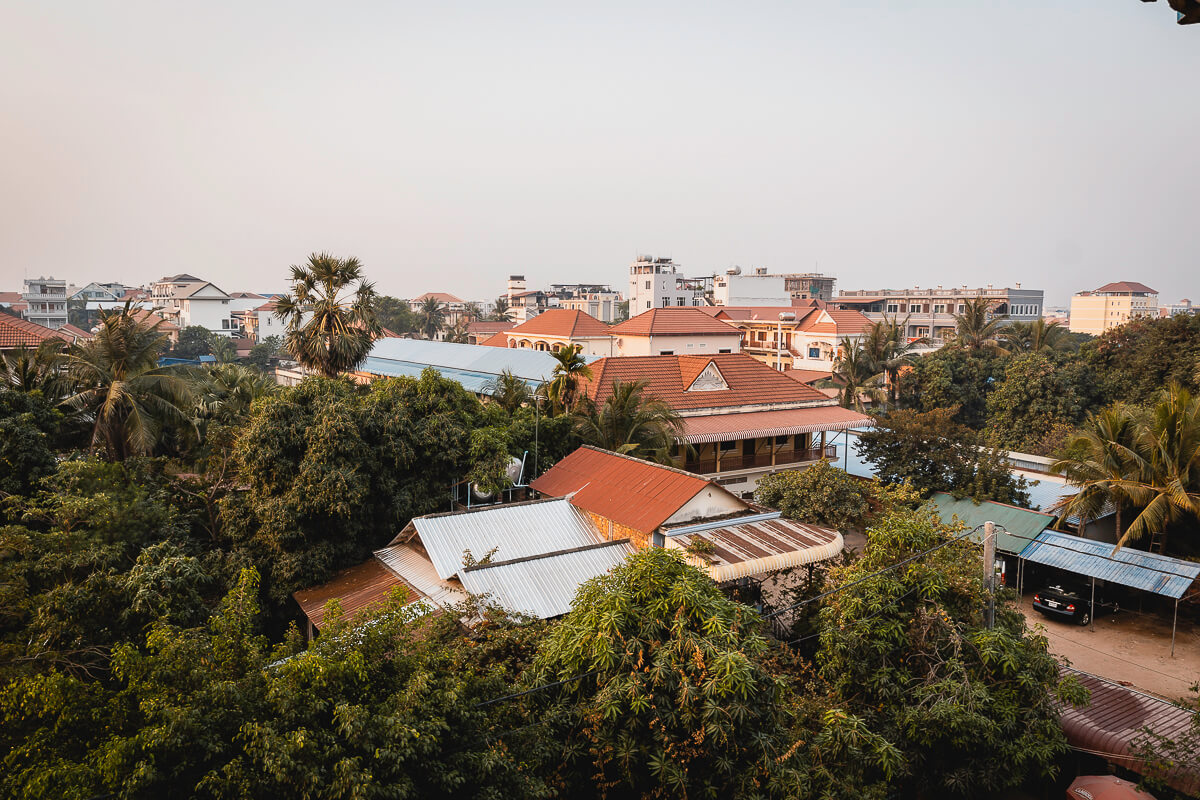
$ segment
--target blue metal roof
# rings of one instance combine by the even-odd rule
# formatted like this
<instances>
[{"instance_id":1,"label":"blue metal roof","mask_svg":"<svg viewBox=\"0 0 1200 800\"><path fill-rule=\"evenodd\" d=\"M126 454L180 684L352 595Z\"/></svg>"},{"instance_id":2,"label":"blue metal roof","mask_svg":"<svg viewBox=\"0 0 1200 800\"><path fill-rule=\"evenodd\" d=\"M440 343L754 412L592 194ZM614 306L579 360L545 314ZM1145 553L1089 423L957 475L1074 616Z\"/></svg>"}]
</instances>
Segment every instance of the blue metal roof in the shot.
<instances>
[{"instance_id":1,"label":"blue metal roof","mask_svg":"<svg viewBox=\"0 0 1200 800\"><path fill-rule=\"evenodd\" d=\"M1184 595L1200 573L1200 564L1128 548L1124 548L1113 552L1111 544L1083 538L1058 531L1045 530L1019 554L1021 558L1086 576L1178 599Z\"/></svg>"}]
</instances>

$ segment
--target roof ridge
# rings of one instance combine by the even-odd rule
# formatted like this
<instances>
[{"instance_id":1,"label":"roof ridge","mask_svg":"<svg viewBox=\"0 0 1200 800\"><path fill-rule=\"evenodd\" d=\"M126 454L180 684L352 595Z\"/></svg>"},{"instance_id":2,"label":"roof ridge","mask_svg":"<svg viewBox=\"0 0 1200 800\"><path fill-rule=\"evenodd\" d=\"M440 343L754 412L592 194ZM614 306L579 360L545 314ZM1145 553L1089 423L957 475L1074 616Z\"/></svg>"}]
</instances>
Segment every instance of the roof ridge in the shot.
<instances>
[{"instance_id":1,"label":"roof ridge","mask_svg":"<svg viewBox=\"0 0 1200 800\"><path fill-rule=\"evenodd\" d=\"M608 547L616 545L630 543L629 537L621 539L607 540L601 542L565 549L536 554L507 560L479 563L469 567L464 567L460 572L471 572L496 567L504 566L558 556Z\"/></svg>"},{"instance_id":2,"label":"roof ridge","mask_svg":"<svg viewBox=\"0 0 1200 800\"><path fill-rule=\"evenodd\" d=\"M699 480L705 483L716 483L705 477L673 466L661 464L625 454L620 453L588 444L583 444L577 449L585 449L594 451L602 454L609 455L624 459L640 464L672 472Z\"/></svg>"}]
</instances>

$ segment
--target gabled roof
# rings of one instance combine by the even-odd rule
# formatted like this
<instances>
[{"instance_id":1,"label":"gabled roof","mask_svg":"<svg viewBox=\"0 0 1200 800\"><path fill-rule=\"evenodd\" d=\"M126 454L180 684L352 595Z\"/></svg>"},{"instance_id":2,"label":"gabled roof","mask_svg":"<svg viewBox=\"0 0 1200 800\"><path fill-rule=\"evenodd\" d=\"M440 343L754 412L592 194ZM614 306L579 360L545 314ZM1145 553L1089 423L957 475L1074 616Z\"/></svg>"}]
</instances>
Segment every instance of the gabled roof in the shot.
<instances>
[{"instance_id":1,"label":"gabled roof","mask_svg":"<svg viewBox=\"0 0 1200 800\"><path fill-rule=\"evenodd\" d=\"M533 489L550 496L570 496L571 505L644 533L653 532L703 490L710 487L724 494L729 493L703 477L677 469L585 445L559 461L551 469L531 483Z\"/></svg>"},{"instance_id":2,"label":"gabled roof","mask_svg":"<svg viewBox=\"0 0 1200 800\"><path fill-rule=\"evenodd\" d=\"M944 524L951 524L955 516L969 528L975 528L990 520L997 525L996 536L996 549L1001 552L1017 555L1034 539L1054 522L1055 516L992 501L976 502L967 496L959 500L947 493L940 492L933 495L927 503L936 511ZM977 542L983 542L983 531L979 530L968 538Z\"/></svg>"},{"instance_id":3,"label":"gabled roof","mask_svg":"<svg viewBox=\"0 0 1200 800\"><path fill-rule=\"evenodd\" d=\"M3 292L0 292L0 304L5 305L12 305L18 303L24 303L23 298L20 292L12 291L7 291Z\"/></svg>"},{"instance_id":4,"label":"gabled roof","mask_svg":"<svg viewBox=\"0 0 1200 800\"><path fill-rule=\"evenodd\" d=\"M24 347L35 348L44 341L55 339L69 343L73 341L72 336L11 315L6 313L0 313L0 349L12 349Z\"/></svg>"},{"instance_id":5,"label":"gabled roof","mask_svg":"<svg viewBox=\"0 0 1200 800\"><path fill-rule=\"evenodd\" d=\"M611 328L612 335L643 336L698 335L713 334L742 335L738 329L696 307L653 308Z\"/></svg>"},{"instance_id":6,"label":"gabled roof","mask_svg":"<svg viewBox=\"0 0 1200 800\"><path fill-rule=\"evenodd\" d=\"M231 299L266 299L264 295L251 292L239 291L230 294Z\"/></svg>"},{"instance_id":7,"label":"gabled roof","mask_svg":"<svg viewBox=\"0 0 1200 800\"><path fill-rule=\"evenodd\" d=\"M58 329L61 332L66 333L78 339L90 339L94 336L90 331L86 331L71 324L67 324Z\"/></svg>"},{"instance_id":8,"label":"gabled roof","mask_svg":"<svg viewBox=\"0 0 1200 800\"><path fill-rule=\"evenodd\" d=\"M590 364L592 378L581 386L596 403L603 403L611 393L614 381L625 383L641 380L647 384L644 394L660 399L680 412L698 409L770 404L800 404L829 405L833 402L821 392L787 377L780 372L744 353L701 355L622 356L601 358ZM693 382L684 380L699 375L711 362L729 388L709 391L686 391Z\"/></svg>"},{"instance_id":9,"label":"gabled roof","mask_svg":"<svg viewBox=\"0 0 1200 800\"><path fill-rule=\"evenodd\" d=\"M855 310L831 309L817 309L806 316L797 327L802 331L816 333L827 333L839 336L858 334L866 332L873 325L872 321L859 311Z\"/></svg>"},{"instance_id":10,"label":"gabled roof","mask_svg":"<svg viewBox=\"0 0 1200 800\"><path fill-rule=\"evenodd\" d=\"M534 335L570 338L607 337L613 332L611 327L586 313L575 309L565 309L557 308L547 310L535 317L510 329L507 333L511 335Z\"/></svg>"},{"instance_id":11,"label":"gabled roof","mask_svg":"<svg viewBox=\"0 0 1200 800\"><path fill-rule=\"evenodd\" d=\"M294 592L293 596L313 625L319 627L324 623L325 604L336 599L341 605L345 620L352 621L371 606L386 600L392 591L399 591L408 603L417 598L417 593L405 582L374 557L364 563L342 570L334 575L331 580L319 586Z\"/></svg>"},{"instance_id":12,"label":"gabled roof","mask_svg":"<svg viewBox=\"0 0 1200 800\"><path fill-rule=\"evenodd\" d=\"M469 322L467 329L469 333L485 333L492 334L508 330L514 327L516 323L509 321L477 321Z\"/></svg>"},{"instance_id":13,"label":"gabled roof","mask_svg":"<svg viewBox=\"0 0 1200 800\"><path fill-rule=\"evenodd\" d=\"M167 332L178 330L179 326L156 313L147 309L131 308L130 312L131 316L143 325L152 326L157 325L157 330L161 332Z\"/></svg>"},{"instance_id":14,"label":"gabled roof","mask_svg":"<svg viewBox=\"0 0 1200 800\"><path fill-rule=\"evenodd\" d=\"M499 332L478 343L481 346L508 348L508 341L504 331Z\"/></svg>"},{"instance_id":15,"label":"gabled roof","mask_svg":"<svg viewBox=\"0 0 1200 800\"><path fill-rule=\"evenodd\" d=\"M275 311L277 304L275 300L271 300L253 309L253 310L257 312L264 311Z\"/></svg>"},{"instance_id":16,"label":"gabled roof","mask_svg":"<svg viewBox=\"0 0 1200 800\"><path fill-rule=\"evenodd\" d=\"M1096 293L1133 293L1158 294L1157 290L1151 288L1139 282L1127 281L1120 281L1107 284L1095 290Z\"/></svg>"},{"instance_id":17,"label":"gabled roof","mask_svg":"<svg viewBox=\"0 0 1200 800\"><path fill-rule=\"evenodd\" d=\"M427 292L414 299L412 302L423 302L429 299L434 299L441 303L451 304L456 303L463 303L464 301L460 298L451 294L442 292Z\"/></svg>"},{"instance_id":18,"label":"gabled roof","mask_svg":"<svg viewBox=\"0 0 1200 800\"><path fill-rule=\"evenodd\" d=\"M191 298L199 292L210 286L226 298L230 297L226 293L214 284L210 282L198 282L200 283L190 284L173 291L171 296L178 299Z\"/></svg>"},{"instance_id":19,"label":"gabled roof","mask_svg":"<svg viewBox=\"0 0 1200 800\"><path fill-rule=\"evenodd\" d=\"M157 282L159 283L183 283L204 282L203 280L189 274L183 273L174 276L164 277Z\"/></svg>"}]
</instances>

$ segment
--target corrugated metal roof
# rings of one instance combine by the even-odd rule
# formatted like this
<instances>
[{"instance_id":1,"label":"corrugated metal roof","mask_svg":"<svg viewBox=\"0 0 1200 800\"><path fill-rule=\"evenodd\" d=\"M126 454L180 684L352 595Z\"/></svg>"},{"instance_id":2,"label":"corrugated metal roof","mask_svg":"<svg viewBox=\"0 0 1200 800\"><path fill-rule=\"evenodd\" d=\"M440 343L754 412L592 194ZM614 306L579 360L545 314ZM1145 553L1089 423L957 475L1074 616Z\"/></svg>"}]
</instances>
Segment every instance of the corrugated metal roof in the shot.
<instances>
[{"instance_id":1,"label":"corrugated metal roof","mask_svg":"<svg viewBox=\"0 0 1200 800\"><path fill-rule=\"evenodd\" d=\"M869 423L871 418L855 411L834 405L828 406L742 413L723 414L684 418L682 439L692 443L709 443L735 438L750 438L807 433L825 430L838 430L862 427L865 423Z\"/></svg>"},{"instance_id":2,"label":"corrugated metal roof","mask_svg":"<svg viewBox=\"0 0 1200 800\"><path fill-rule=\"evenodd\" d=\"M323 623L326 603L335 599L339 601L346 620L353 620L370 606L385 601L397 587L406 594L408 602L416 599L416 592L402 580L377 560L373 558L366 562L340 571L328 582L319 586L294 592L293 596L312 624L319 628Z\"/></svg>"},{"instance_id":3,"label":"corrugated metal roof","mask_svg":"<svg viewBox=\"0 0 1200 800\"><path fill-rule=\"evenodd\" d=\"M463 552L469 549L475 558L482 558L495 548L493 559L506 561L598 543L605 540L591 524L586 515L564 498L490 507L484 509L416 517L393 544L398 543L415 529L439 577L445 579L455 575L463 568Z\"/></svg>"},{"instance_id":4,"label":"corrugated metal roof","mask_svg":"<svg viewBox=\"0 0 1200 800\"><path fill-rule=\"evenodd\" d=\"M1184 595L1200 573L1200 564L1124 547L1114 552L1111 544L1092 540L1057 531L1046 530L1020 552L1020 558L1086 576L1178 599Z\"/></svg>"},{"instance_id":5,"label":"corrugated metal roof","mask_svg":"<svg viewBox=\"0 0 1200 800\"><path fill-rule=\"evenodd\" d=\"M421 595L438 606L448 606L457 604L466 599L466 595L455 583L444 580L438 575L427 555L415 544L396 544L374 552L375 558L399 575Z\"/></svg>"},{"instance_id":6,"label":"corrugated metal roof","mask_svg":"<svg viewBox=\"0 0 1200 800\"><path fill-rule=\"evenodd\" d=\"M551 496L564 496L573 493L571 500L573 505L643 533L653 532L701 491L712 484L709 480L687 472L589 446L583 446L561 460L531 484L535 490Z\"/></svg>"},{"instance_id":7,"label":"corrugated metal roof","mask_svg":"<svg viewBox=\"0 0 1200 800\"><path fill-rule=\"evenodd\" d=\"M511 611L523 612L544 619L561 615L569 611L579 586L586 581L606 573L623 562L635 549L626 539L558 553L550 553L537 557L497 563L461 570L460 577L465 588L474 595L488 595L489 600Z\"/></svg>"},{"instance_id":8,"label":"corrugated metal roof","mask_svg":"<svg viewBox=\"0 0 1200 800\"><path fill-rule=\"evenodd\" d=\"M1142 737L1143 728L1175 741L1193 725L1195 712L1093 675L1065 667L1059 667L1063 672L1075 676L1090 693L1089 704L1078 708L1068 704L1060 704L1061 715L1060 722L1069 744L1073 747L1109 754L1107 758L1110 762L1144 774L1146 770L1145 763L1132 755L1134 751L1133 743ZM1177 772L1168 776L1167 783L1176 789L1190 795L1200 794L1200 774Z\"/></svg>"},{"instance_id":9,"label":"corrugated metal roof","mask_svg":"<svg viewBox=\"0 0 1200 800\"><path fill-rule=\"evenodd\" d=\"M1044 530L1054 522L1055 516L987 500L978 504L970 498L957 499L946 493L937 493L927 502L939 515L944 524L952 524L955 516L971 529L988 521L994 522L998 526L996 532L996 547L999 552L1017 555ZM973 541L983 542L984 533L982 529L968 537Z\"/></svg>"},{"instance_id":10,"label":"corrugated metal roof","mask_svg":"<svg viewBox=\"0 0 1200 800\"><path fill-rule=\"evenodd\" d=\"M550 353L525 349L483 347L478 345L396 338L377 339L359 371L387 377L403 376L418 377L425 368L432 367L447 378L458 381L471 392L482 393L487 383L507 369L533 387L551 379L554 367L558 363ZM584 356L585 360L594 361L596 357Z\"/></svg>"},{"instance_id":11,"label":"corrugated metal roof","mask_svg":"<svg viewBox=\"0 0 1200 800\"><path fill-rule=\"evenodd\" d=\"M717 527L703 524L681 528L669 533L666 542L666 547L684 550L698 538L712 544L713 552L708 554L687 554L689 561L707 572L714 581L721 583L753 575L759 575L799 565L815 563L836 557L844 548L843 536L836 530L784 519L775 511L768 518Z\"/></svg>"}]
</instances>

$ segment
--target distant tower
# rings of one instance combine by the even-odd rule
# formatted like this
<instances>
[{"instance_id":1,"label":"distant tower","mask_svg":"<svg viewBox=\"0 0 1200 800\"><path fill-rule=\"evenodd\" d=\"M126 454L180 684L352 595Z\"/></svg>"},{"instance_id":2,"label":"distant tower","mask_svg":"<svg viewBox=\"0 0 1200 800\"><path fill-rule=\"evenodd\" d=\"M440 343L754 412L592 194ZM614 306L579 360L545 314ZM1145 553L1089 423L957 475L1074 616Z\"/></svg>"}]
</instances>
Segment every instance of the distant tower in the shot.
<instances>
[{"instance_id":1,"label":"distant tower","mask_svg":"<svg viewBox=\"0 0 1200 800\"><path fill-rule=\"evenodd\" d=\"M514 295L519 294L526 291L526 283L525 276L521 275L510 275L507 282L507 288L506 293L507 299L511 302Z\"/></svg>"}]
</instances>

